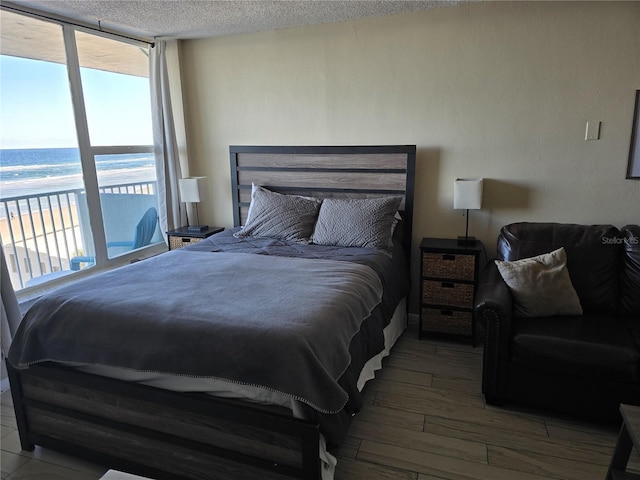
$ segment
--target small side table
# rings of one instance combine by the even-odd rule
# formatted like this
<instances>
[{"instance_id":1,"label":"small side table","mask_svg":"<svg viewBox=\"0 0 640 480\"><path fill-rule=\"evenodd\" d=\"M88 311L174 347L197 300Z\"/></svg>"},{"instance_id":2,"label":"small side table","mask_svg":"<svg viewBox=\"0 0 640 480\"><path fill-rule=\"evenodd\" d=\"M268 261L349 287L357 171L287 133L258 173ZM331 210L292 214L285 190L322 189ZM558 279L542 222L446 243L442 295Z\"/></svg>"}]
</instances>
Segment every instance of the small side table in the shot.
<instances>
[{"instance_id":1,"label":"small side table","mask_svg":"<svg viewBox=\"0 0 640 480\"><path fill-rule=\"evenodd\" d=\"M182 227L168 231L167 234L169 242L169 250L181 248L200 241L216 233L223 231L224 227L209 227L205 230L200 232L194 231L189 231L187 227Z\"/></svg>"},{"instance_id":2,"label":"small side table","mask_svg":"<svg viewBox=\"0 0 640 480\"><path fill-rule=\"evenodd\" d=\"M458 245L457 239L424 238L420 244L421 256L421 300L419 338L426 334L453 336L470 341L475 347L475 324L473 311L480 261L480 255L483 250L482 242L478 241L472 246Z\"/></svg>"},{"instance_id":3,"label":"small side table","mask_svg":"<svg viewBox=\"0 0 640 480\"><path fill-rule=\"evenodd\" d=\"M632 449L635 448L637 452L640 452L640 406L626 405L621 403L620 410L623 419L623 423L610 464L606 480L636 480L640 479L640 475L632 473L626 472L627 465Z\"/></svg>"}]
</instances>

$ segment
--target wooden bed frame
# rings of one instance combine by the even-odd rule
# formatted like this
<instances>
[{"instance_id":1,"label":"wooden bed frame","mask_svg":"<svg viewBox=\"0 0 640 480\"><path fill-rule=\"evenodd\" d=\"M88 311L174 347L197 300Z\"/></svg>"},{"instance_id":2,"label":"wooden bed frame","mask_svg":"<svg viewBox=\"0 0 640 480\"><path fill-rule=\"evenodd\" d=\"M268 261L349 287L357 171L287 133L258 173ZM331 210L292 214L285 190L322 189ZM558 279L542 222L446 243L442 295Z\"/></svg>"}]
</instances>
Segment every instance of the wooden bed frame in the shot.
<instances>
[{"instance_id":1,"label":"wooden bed frame","mask_svg":"<svg viewBox=\"0 0 640 480\"><path fill-rule=\"evenodd\" d=\"M157 479L283 479L287 478L320 479L321 464L318 456L320 433L317 423L294 418L289 410L262 406L238 400L226 400L203 394L174 392L85 373L50 363L42 363L20 371L7 364L21 445L24 450L32 450L36 444L113 468ZM355 198L403 194L403 240L409 259L411 240L415 146L286 147L230 146L235 226L242 224L249 205L252 182L286 193Z\"/></svg>"}]
</instances>

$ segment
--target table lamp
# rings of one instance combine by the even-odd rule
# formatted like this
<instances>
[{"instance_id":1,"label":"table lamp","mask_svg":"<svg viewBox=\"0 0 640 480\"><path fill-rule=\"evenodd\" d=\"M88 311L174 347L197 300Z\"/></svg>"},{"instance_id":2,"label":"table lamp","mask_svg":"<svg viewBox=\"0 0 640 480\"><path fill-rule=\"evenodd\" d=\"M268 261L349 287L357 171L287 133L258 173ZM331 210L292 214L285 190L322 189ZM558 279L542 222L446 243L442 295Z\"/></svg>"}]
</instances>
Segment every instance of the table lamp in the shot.
<instances>
[{"instance_id":1,"label":"table lamp","mask_svg":"<svg viewBox=\"0 0 640 480\"><path fill-rule=\"evenodd\" d=\"M196 218L196 225L190 226L187 214L187 227L188 231L197 232L201 232L206 230L208 226L199 224L198 207L197 205L200 201L199 185L198 181L206 177L189 177L187 178L179 179L179 188L180 198L182 202L195 204Z\"/></svg>"},{"instance_id":2,"label":"table lamp","mask_svg":"<svg viewBox=\"0 0 640 480\"><path fill-rule=\"evenodd\" d=\"M458 236L458 245L471 246L475 246L477 238L468 236L469 214L469 209L480 209L482 204L483 184L483 179L465 179L457 178L454 183L454 209L462 209L466 210L466 231L464 237Z\"/></svg>"}]
</instances>

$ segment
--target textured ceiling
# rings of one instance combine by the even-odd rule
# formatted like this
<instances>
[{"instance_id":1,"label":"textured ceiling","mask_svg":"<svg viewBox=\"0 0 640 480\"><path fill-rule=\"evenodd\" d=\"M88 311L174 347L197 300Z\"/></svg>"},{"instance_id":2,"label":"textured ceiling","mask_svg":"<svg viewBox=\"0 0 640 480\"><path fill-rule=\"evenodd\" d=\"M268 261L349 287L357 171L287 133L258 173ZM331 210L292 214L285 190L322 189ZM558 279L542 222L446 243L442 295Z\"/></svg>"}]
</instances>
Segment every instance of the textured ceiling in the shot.
<instances>
[{"instance_id":1,"label":"textured ceiling","mask_svg":"<svg viewBox=\"0 0 640 480\"><path fill-rule=\"evenodd\" d=\"M246 33L313 24L344 21L364 17L404 13L424 9L466 3L470 0L450 1L355 0L65 0L23 0L11 2L14 6L24 6L67 17L107 29L141 37L198 38Z\"/></svg>"}]
</instances>

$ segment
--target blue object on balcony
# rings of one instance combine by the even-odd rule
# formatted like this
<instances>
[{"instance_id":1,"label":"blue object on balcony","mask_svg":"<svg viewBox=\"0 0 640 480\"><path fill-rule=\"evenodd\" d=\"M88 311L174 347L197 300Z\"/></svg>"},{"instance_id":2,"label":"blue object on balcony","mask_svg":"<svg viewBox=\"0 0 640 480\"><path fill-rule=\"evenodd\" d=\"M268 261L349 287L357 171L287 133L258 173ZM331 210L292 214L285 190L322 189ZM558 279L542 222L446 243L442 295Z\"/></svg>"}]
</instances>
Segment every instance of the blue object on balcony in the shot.
<instances>
[{"instance_id":1,"label":"blue object on balcony","mask_svg":"<svg viewBox=\"0 0 640 480\"><path fill-rule=\"evenodd\" d=\"M131 251L148 245L152 239L156 229L158 216L156 208L150 207L142 217L136 226L133 240L129 241L112 241L107 243L107 247L130 247ZM81 264L86 263L91 264L95 263L95 258L91 256L77 256L70 259L70 270L75 271L80 270Z\"/></svg>"}]
</instances>

